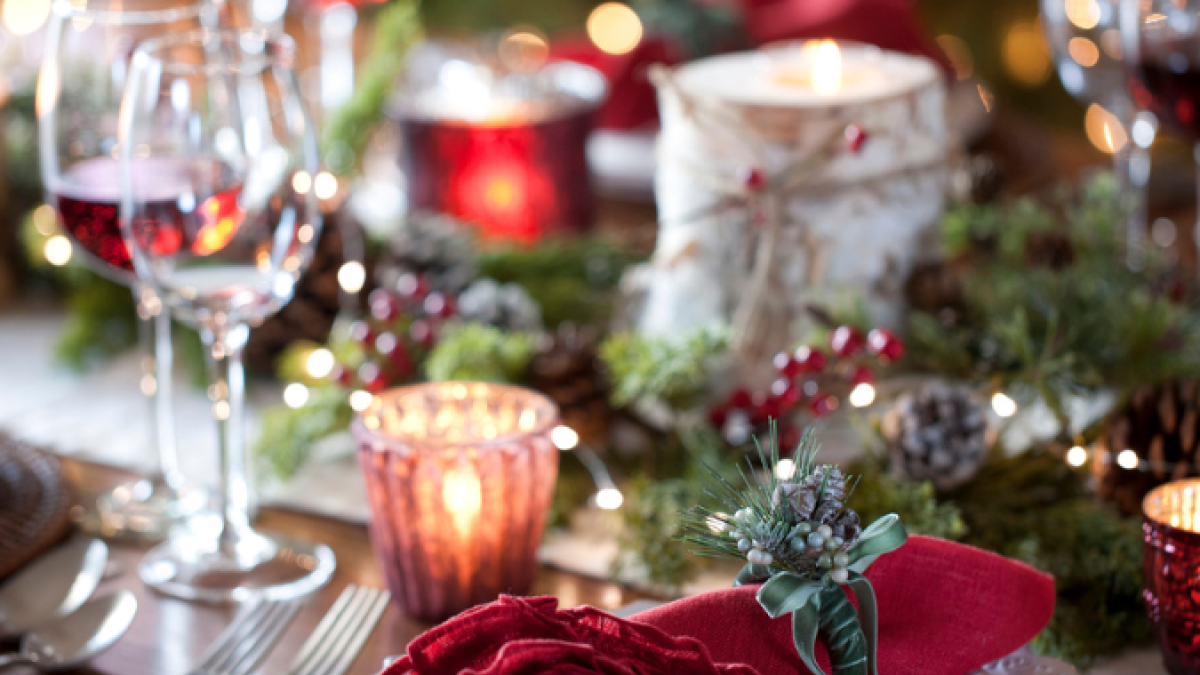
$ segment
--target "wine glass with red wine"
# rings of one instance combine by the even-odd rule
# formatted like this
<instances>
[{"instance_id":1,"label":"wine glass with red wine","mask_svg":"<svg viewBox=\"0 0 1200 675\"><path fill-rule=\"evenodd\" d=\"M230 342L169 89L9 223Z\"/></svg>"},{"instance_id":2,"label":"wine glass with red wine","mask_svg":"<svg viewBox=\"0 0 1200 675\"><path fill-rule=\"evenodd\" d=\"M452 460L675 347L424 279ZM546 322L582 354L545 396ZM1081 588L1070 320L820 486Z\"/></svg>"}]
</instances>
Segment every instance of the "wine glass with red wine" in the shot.
<instances>
[{"instance_id":1,"label":"wine glass with red wine","mask_svg":"<svg viewBox=\"0 0 1200 675\"><path fill-rule=\"evenodd\" d=\"M300 596L322 586L334 571L335 557L327 546L256 532L250 524L245 434L243 349L250 329L291 300L297 278L310 263L323 220L310 184L319 169L315 133L303 104L293 71L294 46L290 39L257 32L196 32L169 35L143 43L134 55L121 109L119 148L122 190L121 227L138 277L153 287L178 319L200 330L209 367L212 411L218 427L221 479L219 521L208 527L176 528L166 542L148 552L138 568L143 581L160 592L178 597L208 601L239 601L255 598L283 599Z\"/></svg>"},{"instance_id":2,"label":"wine glass with red wine","mask_svg":"<svg viewBox=\"0 0 1200 675\"><path fill-rule=\"evenodd\" d=\"M170 527L203 509L209 501L204 491L186 481L178 466L171 396L172 351L169 314L151 288L137 281L118 223L120 195L117 138L118 113L131 55L138 42L164 34L198 29L216 17L217 6L213 0L55 0L48 26L36 97L41 171L48 204L55 208L61 229L73 241L73 251L93 270L132 289L139 318L142 341L149 353L140 385L151 401L153 468L148 477L124 484L98 499L102 531L164 538ZM165 192L156 217L170 218L171 196ZM138 170L155 176L161 169L148 163Z\"/></svg>"},{"instance_id":3,"label":"wine glass with red wine","mask_svg":"<svg viewBox=\"0 0 1200 675\"><path fill-rule=\"evenodd\" d=\"M1194 152L1200 177L1200 13L1200 0L1121 0L1121 33L1127 73L1127 86L1135 102L1156 115L1165 127L1194 145ZM1193 232L1193 241L1200 246L1200 224Z\"/></svg>"}]
</instances>

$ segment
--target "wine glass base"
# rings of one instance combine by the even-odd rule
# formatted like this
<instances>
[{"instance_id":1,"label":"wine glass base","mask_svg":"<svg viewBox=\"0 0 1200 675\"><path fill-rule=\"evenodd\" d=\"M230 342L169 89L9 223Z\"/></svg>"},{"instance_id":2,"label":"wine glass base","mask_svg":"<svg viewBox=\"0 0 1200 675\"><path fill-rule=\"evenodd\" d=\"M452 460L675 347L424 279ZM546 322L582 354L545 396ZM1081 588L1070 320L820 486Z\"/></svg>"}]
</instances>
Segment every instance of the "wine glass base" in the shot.
<instances>
[{"instance_id":1,"label":"wine glass base","mask_svg":"<svg viewBox=\"0 0 1200 675\"><path fill-rule=\"evenodd\" d=\"M139 574L144 583L160 593L187 600L217 603L259 600L283 600L301 597L318 589L328 582L336 567L335 553L327 546L248 531L241 536L231 550L214 547L211 537L177 531L171 538L149 551L139 564Z\"/></svg>"},{"instance_id":2,"label":"wine glass base","mask_svg":"<svg viewBox=\"0 0 1200 675\"><path fill-rule=\"evenodd\" d=\"M165 539L173 527L202 512L209 504L209 496L203 489L193 486L177 489L160 479L140 479L122 484L100 497L96 504L99 532L107 537L116 538Z\"/></svg>"}]
</instances>

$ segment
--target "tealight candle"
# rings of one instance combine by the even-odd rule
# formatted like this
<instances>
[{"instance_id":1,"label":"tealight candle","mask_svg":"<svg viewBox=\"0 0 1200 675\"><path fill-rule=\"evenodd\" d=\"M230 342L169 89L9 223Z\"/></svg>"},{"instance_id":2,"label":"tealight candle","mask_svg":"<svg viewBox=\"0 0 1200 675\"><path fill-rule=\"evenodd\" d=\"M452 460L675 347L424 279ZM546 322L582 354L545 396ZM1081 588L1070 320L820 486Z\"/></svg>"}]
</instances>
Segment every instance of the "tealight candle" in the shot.
<instances>
[{"instance_id":1,"label":"tealight candle","mask_svg":"<svg viewBox=\"0 0 1200 675\"><path fill-rule=\"evenodd\" d=\"M559 418L557 407L542 395L516 387L481 383L449 382L399 388L380 394L353 424L372 514L369 533L394 597L406 615L435 622L477 604L495 599L500 593L523 594L530 589L536 569L536 551L544 529L557 473L558 452L549 437Z\"/></svg>"},{"instance_id":2,"label":"tealight candle","mask_svg":"<svg viewBox=\"0 0 1200 675\"><path fill-rule=\"evenodd\" d=\"M1144 576L1146 605L1168 671L1174 675L1197 675L1200 671L1200 522L1200 479L1190 479L1162 485L1148 493L1143 502Z\"/></svg>"},{"instance_id":3,"label":"tealight candle","mask_svg":"<svg viewBox=\"0 0 1200 675\"><path fill-rule=\"evenodd\" d=\"M769 363L772 355L804 336L805 306L863 298L878 323L896 325L902 318L904 280L916 261L936 251L936 223L944 205L945 163L948 147L944 85L937 65L927 58L827 40L711 57L657 74L662 130L658 145L656 193L660 225L640 328L651 334L673 334L690 327L732 323L736 329L752 312L741 307L749 299L766 297L776 310L765 323L773 331L746 362Z\"/></svg>"}]
</instances>

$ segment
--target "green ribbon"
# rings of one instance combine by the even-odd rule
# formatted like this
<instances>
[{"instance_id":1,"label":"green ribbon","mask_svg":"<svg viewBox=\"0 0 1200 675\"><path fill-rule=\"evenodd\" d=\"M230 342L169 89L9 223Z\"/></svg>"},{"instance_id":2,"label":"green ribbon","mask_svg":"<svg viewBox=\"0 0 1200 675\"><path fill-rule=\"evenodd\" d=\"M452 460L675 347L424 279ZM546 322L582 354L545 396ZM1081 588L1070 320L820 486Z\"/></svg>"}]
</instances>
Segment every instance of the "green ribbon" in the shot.
<instances>
[{"instance_id":1,"label":"green ribbon","mask_svg":"<svg viewBox=\"0 0 1200 675\"><path fill-rule=\"evenodd\" d=\"M821 592L826 589L826 581L813 579L790 572L778 572L773 575L768 567L748 564L739 572L735 585L739 586L766 580L756 593L757 600L772 619L792 614L793 640L798 653L805 664L815 675L825 675L815 659L815 647L820 624ZM878 556L896 550L907 540L907 534L897 515L889 513L864 530L858 540L847 552L850 562L848 580L844 583L854 595L858 606L859 619L866 642L869 673L878 675L877 663L878 611L875 595L871 584L862 574Z\"/></svg>"}]
</instances>

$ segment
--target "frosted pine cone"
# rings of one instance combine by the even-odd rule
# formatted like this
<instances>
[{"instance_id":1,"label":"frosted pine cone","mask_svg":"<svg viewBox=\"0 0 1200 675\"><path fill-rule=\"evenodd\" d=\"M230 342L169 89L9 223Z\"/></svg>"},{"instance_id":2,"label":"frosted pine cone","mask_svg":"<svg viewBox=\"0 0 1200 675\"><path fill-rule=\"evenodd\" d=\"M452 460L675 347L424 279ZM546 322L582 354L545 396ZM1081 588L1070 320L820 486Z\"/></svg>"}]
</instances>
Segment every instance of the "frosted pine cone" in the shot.
<instances>
[{"instance_id":1,"label":"frosted pine cone","mask_svg":"<svg viewBox=\"0 0 1200 675\"><path fill-rule=\"evenodd\" d=\"M969 387L934 383L902 396L883 419L883 432L888 441L891 464L912 481L932 481L939 490L951 490L970 480L976 473L984 461L988 444L988 426L985 408Z\"/></svg>"},{"instance_id":2,"label":"frosted pine cone","mask_svg":"<svg viewBox=\"0 0 1200 675\"><path fill-rule=\"evenodd\" d=\"M500 284L489 278L482 278L477 280L464 290L458 298L458 312L463 319L482 323L506 330L536 332L542 330L542 320L540 307L524 288L514 283Z\"/></svg>"},{"instance_id":3,"label":"frosted pine cone","mask_svg":"<svg viewBox=\"0 0 1200 675\"><path fill-rule=\"evenodd\" d=\"M400 230L393 236L376 267L376 277L381 287L396 291L398 281L407 274L414 274L427 282L434 289L457 294L477 275L476 249L469 227L449 216L418 213L409 216Z\"/></svg>"}]
</instances>

